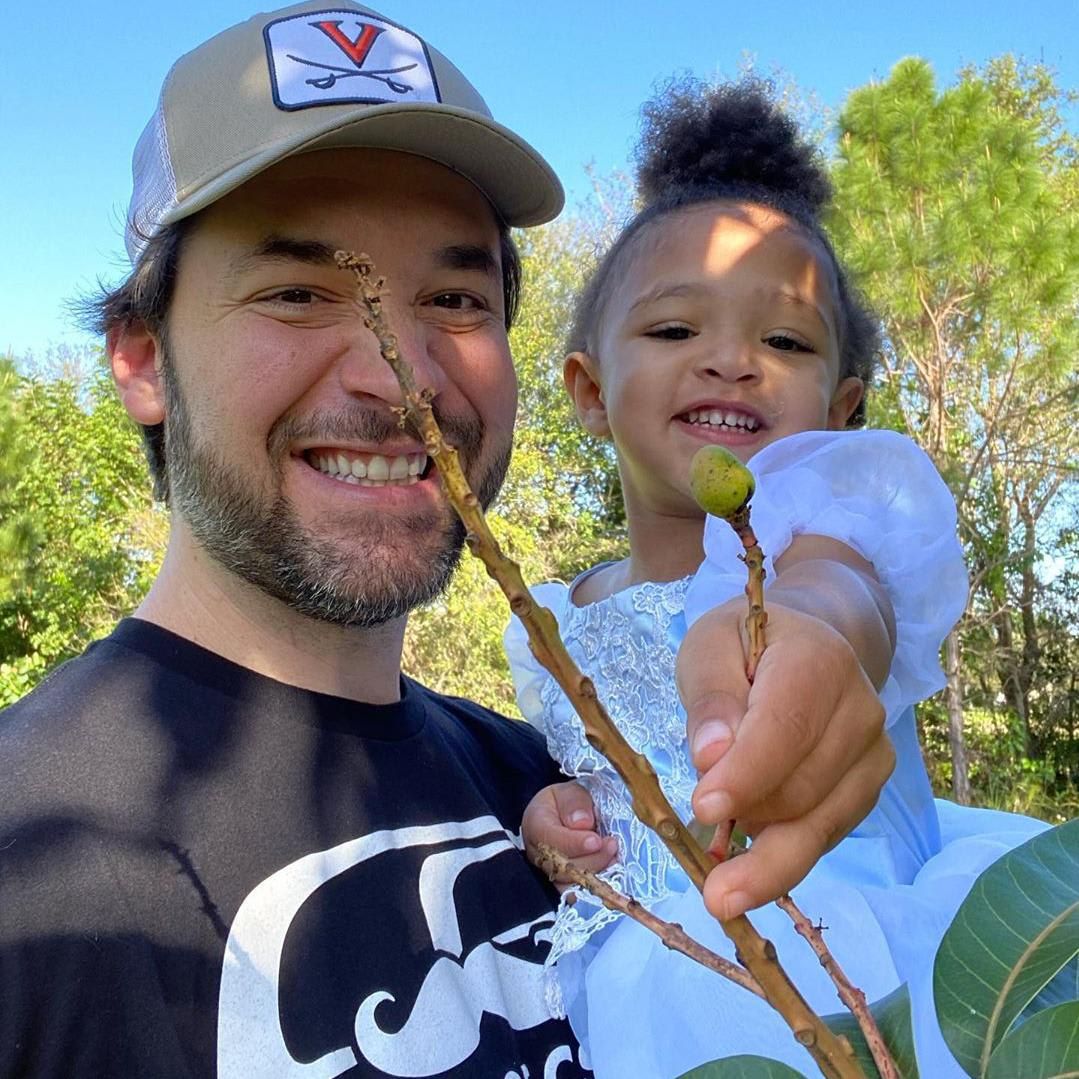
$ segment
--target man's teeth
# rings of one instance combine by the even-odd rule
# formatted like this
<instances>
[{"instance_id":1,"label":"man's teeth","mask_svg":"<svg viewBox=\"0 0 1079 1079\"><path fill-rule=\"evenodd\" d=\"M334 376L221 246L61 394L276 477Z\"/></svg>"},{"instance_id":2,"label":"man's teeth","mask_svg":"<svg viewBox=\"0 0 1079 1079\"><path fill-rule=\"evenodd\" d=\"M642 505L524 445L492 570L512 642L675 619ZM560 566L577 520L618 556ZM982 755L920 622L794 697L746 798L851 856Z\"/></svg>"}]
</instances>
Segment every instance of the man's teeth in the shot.
<instances>
[{"instance_id":1,"label":"man's teeth","mask_svg":"<svg viewBox=\"0 0 1079 1079\"><path fill-rule=\"evenodd\" d=\"M685 414L688 422L711 426L742 429L751 432L756 431L760 426L760 422L755 418L746 414L732 411L714 410L691 410Z\"/></svg>"},{"instance_id":2,"label":"man's teeth","mask_svg":"<svg viewBox=\"0 0 1079 1079\"><path fill-rule=\"evenodd\" d=\"M308 456L309 462L320 471L343 482L361 486L406 485L416 484L427 466L428 459L425 453L414 453L390 457L377 454L311 452Z\"/></svg>"}]
</instances>

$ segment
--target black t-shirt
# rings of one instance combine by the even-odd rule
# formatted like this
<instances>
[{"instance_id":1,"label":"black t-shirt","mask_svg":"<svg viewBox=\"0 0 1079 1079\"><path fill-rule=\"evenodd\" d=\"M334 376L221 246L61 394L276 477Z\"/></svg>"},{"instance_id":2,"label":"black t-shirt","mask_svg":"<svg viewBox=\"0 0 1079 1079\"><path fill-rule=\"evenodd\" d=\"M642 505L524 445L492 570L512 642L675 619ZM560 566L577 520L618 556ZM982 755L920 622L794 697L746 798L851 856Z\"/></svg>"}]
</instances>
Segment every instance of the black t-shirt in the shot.
<instances>
[{"instance_id":1,"label":"black t-shirt","mask_svg":"<svg viewBox=\"0 0 1079 1079\"><path fill-rule=\"evenodd\" d=\"M547 1018L542 966L553 918L554 894L519 852L519 822L528 798L556 776L536 732L463 700L442 697L405 678L401 703L375 707L298 689L255 674L147 622L129 619L0 717L0 1076L220 1077L453 1076L577 1076L583 1071L567 1024Z\"/></svg>"}]
</instances>

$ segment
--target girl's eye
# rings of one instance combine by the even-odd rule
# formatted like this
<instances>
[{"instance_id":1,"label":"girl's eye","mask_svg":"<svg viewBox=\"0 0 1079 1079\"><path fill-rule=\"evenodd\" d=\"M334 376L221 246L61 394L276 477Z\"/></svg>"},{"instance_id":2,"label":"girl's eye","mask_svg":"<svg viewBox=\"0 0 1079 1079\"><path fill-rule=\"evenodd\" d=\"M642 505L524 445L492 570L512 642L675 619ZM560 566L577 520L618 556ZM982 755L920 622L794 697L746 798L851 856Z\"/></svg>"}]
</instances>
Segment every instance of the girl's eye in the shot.
<instances>
[{"instance_id":1,"label":"girl's eye","mask_svg":"<svg viewBox=\"0 0 1079 1079\"><path fill-rule=\"evenodd\" d=\"M775 333L764 338L764 343L779 351L804 352L814 352L813 348L802 340L785 333Z\"/></svg>"},{"instance_id":2,"label":"girl's eye","mask_svg":"<svg viewBox=\"0 0 1079 1079\"><path fill-rule=\"evenodd\" d=\"M645 336L657 339L677 341L685 340L695 336L695 333L690 327L682 325L668 325L646 331Z\"/></svg>"}]
</instances>

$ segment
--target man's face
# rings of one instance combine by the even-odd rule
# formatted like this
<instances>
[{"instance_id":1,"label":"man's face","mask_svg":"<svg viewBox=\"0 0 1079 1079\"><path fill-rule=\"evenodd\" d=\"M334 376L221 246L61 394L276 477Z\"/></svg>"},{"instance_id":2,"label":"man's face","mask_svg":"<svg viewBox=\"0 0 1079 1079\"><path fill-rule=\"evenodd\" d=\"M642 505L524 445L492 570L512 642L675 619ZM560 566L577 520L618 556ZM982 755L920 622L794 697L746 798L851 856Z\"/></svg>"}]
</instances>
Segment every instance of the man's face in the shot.
<instances>
[{"instance_id":1,"label":"man's face","mask_svg":"<svg viewBox=\"0 0 1079 1079\"><path fill-rule=\"evenodd\" d=\"M344 625L376 625L404 614L442 589L459 555L464 534L415 433L399 428L393 409L402 403L396 380L359 315L352 276L336 268L331 254L340 247L368 254L387 283L383 308L420 385L431 389L435 413L449 442L457 446L471 484L486 504L497 494L509 457L517 394L504 320L499 234L492 211L475 187L442 166L417 157L384 151L330 150L289 158L204 211L185 240L165 337L167 456L172 506L200 546L225 568L311 617Z\"/></svg>"}]
</instances>

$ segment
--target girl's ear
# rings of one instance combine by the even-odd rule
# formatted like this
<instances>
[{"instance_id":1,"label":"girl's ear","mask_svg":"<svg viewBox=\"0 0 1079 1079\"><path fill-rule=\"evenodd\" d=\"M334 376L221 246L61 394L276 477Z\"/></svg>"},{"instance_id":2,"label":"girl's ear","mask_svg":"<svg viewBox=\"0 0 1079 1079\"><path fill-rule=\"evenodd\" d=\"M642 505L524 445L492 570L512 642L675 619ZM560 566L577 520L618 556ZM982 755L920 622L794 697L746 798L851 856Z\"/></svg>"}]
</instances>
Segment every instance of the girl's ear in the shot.
<instances>
[{"instance_id":1,"label":"girl's ear","mask_svg":"<svg viewBox=\"0 0 1079 1079\"><path fill-rule=\"evenodd\" d=\"M582 352L573 352L565 357L563 376L568 393L573 401L580 422L589 433L598 437L609 437L610 433L602 388L598 376L598 364L589 354Z\"/></svg>"},{"instance_id":2,"label":"girl's ear","mask_svg":"<svg viewBox=\"0 0 1079 1079\"><path fill-rule=\"evenodd\" d=\"M165 416L165 404L160 342L140 321L123 327L111 329L106 336L106 348L110 359L112 372L123 406L134 421L145 426L153 426L162 422Z\"/></svg>"},{"instance_id":3,"label":"girl's ear","mask_svg":"<svg viewBox=\"0 0 1079 1079\"><path fill-rule=\"evenodd\" d=\"M844 428L864 396L864 382L859 378L851 376L840 381L830 403L828 415L828 430L840 430Z\"/></svg>"}]
</instances>

